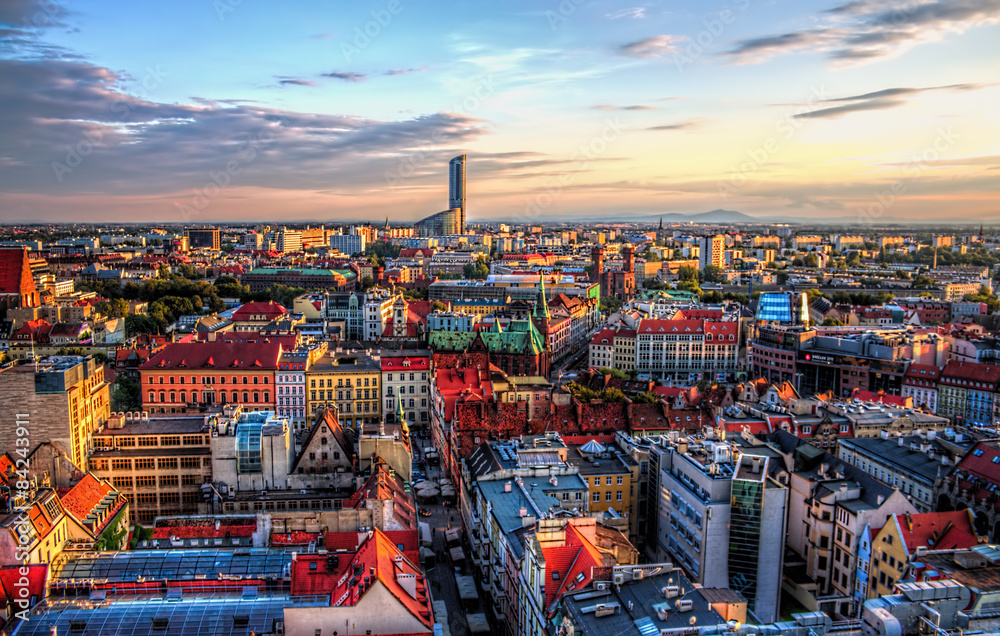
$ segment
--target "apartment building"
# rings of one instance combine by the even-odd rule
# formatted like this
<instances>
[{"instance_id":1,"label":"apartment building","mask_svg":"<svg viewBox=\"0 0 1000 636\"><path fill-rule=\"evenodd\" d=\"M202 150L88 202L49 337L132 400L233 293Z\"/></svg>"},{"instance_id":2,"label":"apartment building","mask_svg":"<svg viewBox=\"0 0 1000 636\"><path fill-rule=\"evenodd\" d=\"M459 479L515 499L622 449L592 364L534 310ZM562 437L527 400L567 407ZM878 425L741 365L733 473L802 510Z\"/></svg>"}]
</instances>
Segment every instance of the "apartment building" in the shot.
<instances>
[{"instance_id":1,"label":"apartment building","mask_svg":"<svg viewBox=\"0 0 1000 636\"><path fill-rule=\"evenodd\" d=\"M275 374L276 402L276 410L278 417L288 420L295 430L299 431L307 428L306 372L314 362L327 352L328 342L322 342L296 348L291 351L283 351L278 361L278 369Z\"/></svg>"},{"instance_id":2,"label":"apartment building","mask_svg":"<svg viewBox=\"0 0 1000 636\"><path fill-rule=\"evenodd\" d=\"M410 428L417 426L424 428L429 427L430 419L430 391L432 362L430 350L416 350L407 352L386 351L380 359L382 412L387 422L396 423L397 413L401 407Z\"/></svg>"},{"instance_id":3,"label":"apartment building","mask_svg":"<svg viewBox=\"0 0 1000 636\"><path fill-rule=\"evenodd\" d=\"M362 352L346 352L338 350L328 352L316 360L306 372L307 392L307 419L311 421L321 409L331 406L336 408L342 423L347 427L358 428L367 423L377 423L382 419L381 366L380 357L368 355Z\"/></svg>"},{"instance_id":4,"label":"apartment building","mask_svg":"<svg viewBox=\"0 0 1000 636\"><path fill-rule=\"evenodd\" d=\"M739 323L704 320L679 319L675 320L648 319L640 321L636 337L636 369L640 375L656 379L673 379L681 381L696 381L703 378L724 380L737 369L739 344Z\"/></svg>"}]
</instances>

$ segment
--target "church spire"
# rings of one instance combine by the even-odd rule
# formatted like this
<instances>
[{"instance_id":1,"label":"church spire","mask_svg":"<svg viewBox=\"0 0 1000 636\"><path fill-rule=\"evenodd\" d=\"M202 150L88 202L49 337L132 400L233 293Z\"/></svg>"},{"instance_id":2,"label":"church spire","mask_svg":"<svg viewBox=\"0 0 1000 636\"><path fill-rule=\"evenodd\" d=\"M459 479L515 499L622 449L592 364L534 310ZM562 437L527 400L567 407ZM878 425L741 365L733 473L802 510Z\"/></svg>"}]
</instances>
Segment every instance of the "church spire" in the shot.
<instances>
[{"instance_id":1,"label":"church spire","mask_svg":"<svg viewBox=\"0 0 1000 636\"><path fill-rule=\"evenodd\" d=\"M538 294L534 311L535 318L548 320L550 316L548 308L544 285L544 278L545 274L541 272L540 277Z\"/></svg>"}]
</instances>

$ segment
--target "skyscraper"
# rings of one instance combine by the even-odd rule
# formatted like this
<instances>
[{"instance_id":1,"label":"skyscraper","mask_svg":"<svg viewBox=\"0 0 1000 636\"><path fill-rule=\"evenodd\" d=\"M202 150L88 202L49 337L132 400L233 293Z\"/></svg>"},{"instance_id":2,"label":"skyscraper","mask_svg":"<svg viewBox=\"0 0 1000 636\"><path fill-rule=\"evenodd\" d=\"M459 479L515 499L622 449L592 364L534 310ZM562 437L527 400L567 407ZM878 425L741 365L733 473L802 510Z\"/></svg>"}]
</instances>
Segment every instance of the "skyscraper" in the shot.
<instances>
[{"instance_id":1,"label":"skyscraper","mask_svg":"<svg viewBox=\"0 0 1000 636\"><path fill-rule=\"evenodd\" d=\"M449 209L461 209L459 225L460 224L459 233L464 233L465 229L466 207L466 156L465 154L452 158L449 163Z\"/></svg>"}]
</instances>

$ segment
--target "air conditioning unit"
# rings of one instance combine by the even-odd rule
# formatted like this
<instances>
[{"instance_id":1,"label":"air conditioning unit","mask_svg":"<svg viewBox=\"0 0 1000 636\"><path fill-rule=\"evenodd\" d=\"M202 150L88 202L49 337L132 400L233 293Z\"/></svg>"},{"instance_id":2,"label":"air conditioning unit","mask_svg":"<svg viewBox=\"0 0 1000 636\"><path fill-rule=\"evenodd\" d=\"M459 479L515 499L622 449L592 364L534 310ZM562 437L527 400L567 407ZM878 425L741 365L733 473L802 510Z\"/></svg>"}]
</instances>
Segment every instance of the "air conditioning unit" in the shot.
<instances>
[{"instance_id":1,"label":"air conditioning unit","mask_svg":"<svg viewBox=\"0 0 1000 636\"><path fill-rule=\"evenodd\" d=\"M613 575L613 583L616 585L620 585L624 584L625 580L625 576L623 572L615 572Z\"/></svg>"},{"instance_id":2,"label":"air conditioning unit","mask_svg":"<svg viewBox=\"0 0 1000 636\"><path fill-rule=\"evenodd\" d=\"M642 580L644 575L644 571L641 569L637 568L632 570L632 575L634 580Z\"/></svg>"},{"instance_id":3,"label":"air conditioning unit","mask_svg":"<svg viewBox=\"0 0 1000 636\"><path fill-rule=\"evenodd\" d=\"M609 583L607 582L596 582L595 585L595 589L599 591L607 591L609 587Z\"/></svg>"},{"instance_id":4,"label":"air conditioning unit","mask_svg":"<svg viewBox=\"0 0 1000 636\"><path fill-rule=\"evenodd\" d=\"M694 605L692 600L688 599L678 599L676 602L677 612L685 612L692 611Z\"/></svg>"},{"instance_id":5,"label":"air conditioning unit","mask_svg":"<svg viewBox=\"0 0 1000 636\"><path fill-rule=\"evenodd\" d=\"M679 586L666 586L661 589L662 596L667 599L674 598L680 595L680 590Z\"/></svg>"}]
</instances>

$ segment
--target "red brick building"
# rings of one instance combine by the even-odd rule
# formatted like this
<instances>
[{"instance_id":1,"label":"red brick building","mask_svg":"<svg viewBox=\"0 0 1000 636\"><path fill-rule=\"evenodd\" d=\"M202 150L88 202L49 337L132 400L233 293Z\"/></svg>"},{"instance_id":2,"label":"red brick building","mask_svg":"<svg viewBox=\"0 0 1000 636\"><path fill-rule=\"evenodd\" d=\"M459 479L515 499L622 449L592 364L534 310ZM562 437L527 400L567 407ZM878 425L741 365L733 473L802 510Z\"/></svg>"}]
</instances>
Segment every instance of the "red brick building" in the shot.
<instances>
[{"instance_id":1,"label":"red brick building","mask_svg":"<svg viewBox=\"0 0 1000 636\"><path fill-rule=\"evenodd\" d=\"M171 343L159 351L140 367L141 387L143 409L151 412L172 413L195 411L214 404L238 403L261 409L273 409L275 405L275 374L282 348L279 343L267 342L233 343L225 342Z\"/></svg>"},{"instance_id":2,"label":"red brick building","mask_svg":"<svg viewBox=\"0 0 1000 636\"><path fill-rule=\"evenodd\" d=\"M40 304L39 293L36 289L29 264L28 249L24 248L0 248L0 318L5 317L8 309L20 307L32 307Z\"/></svg>"}]
</instances>

